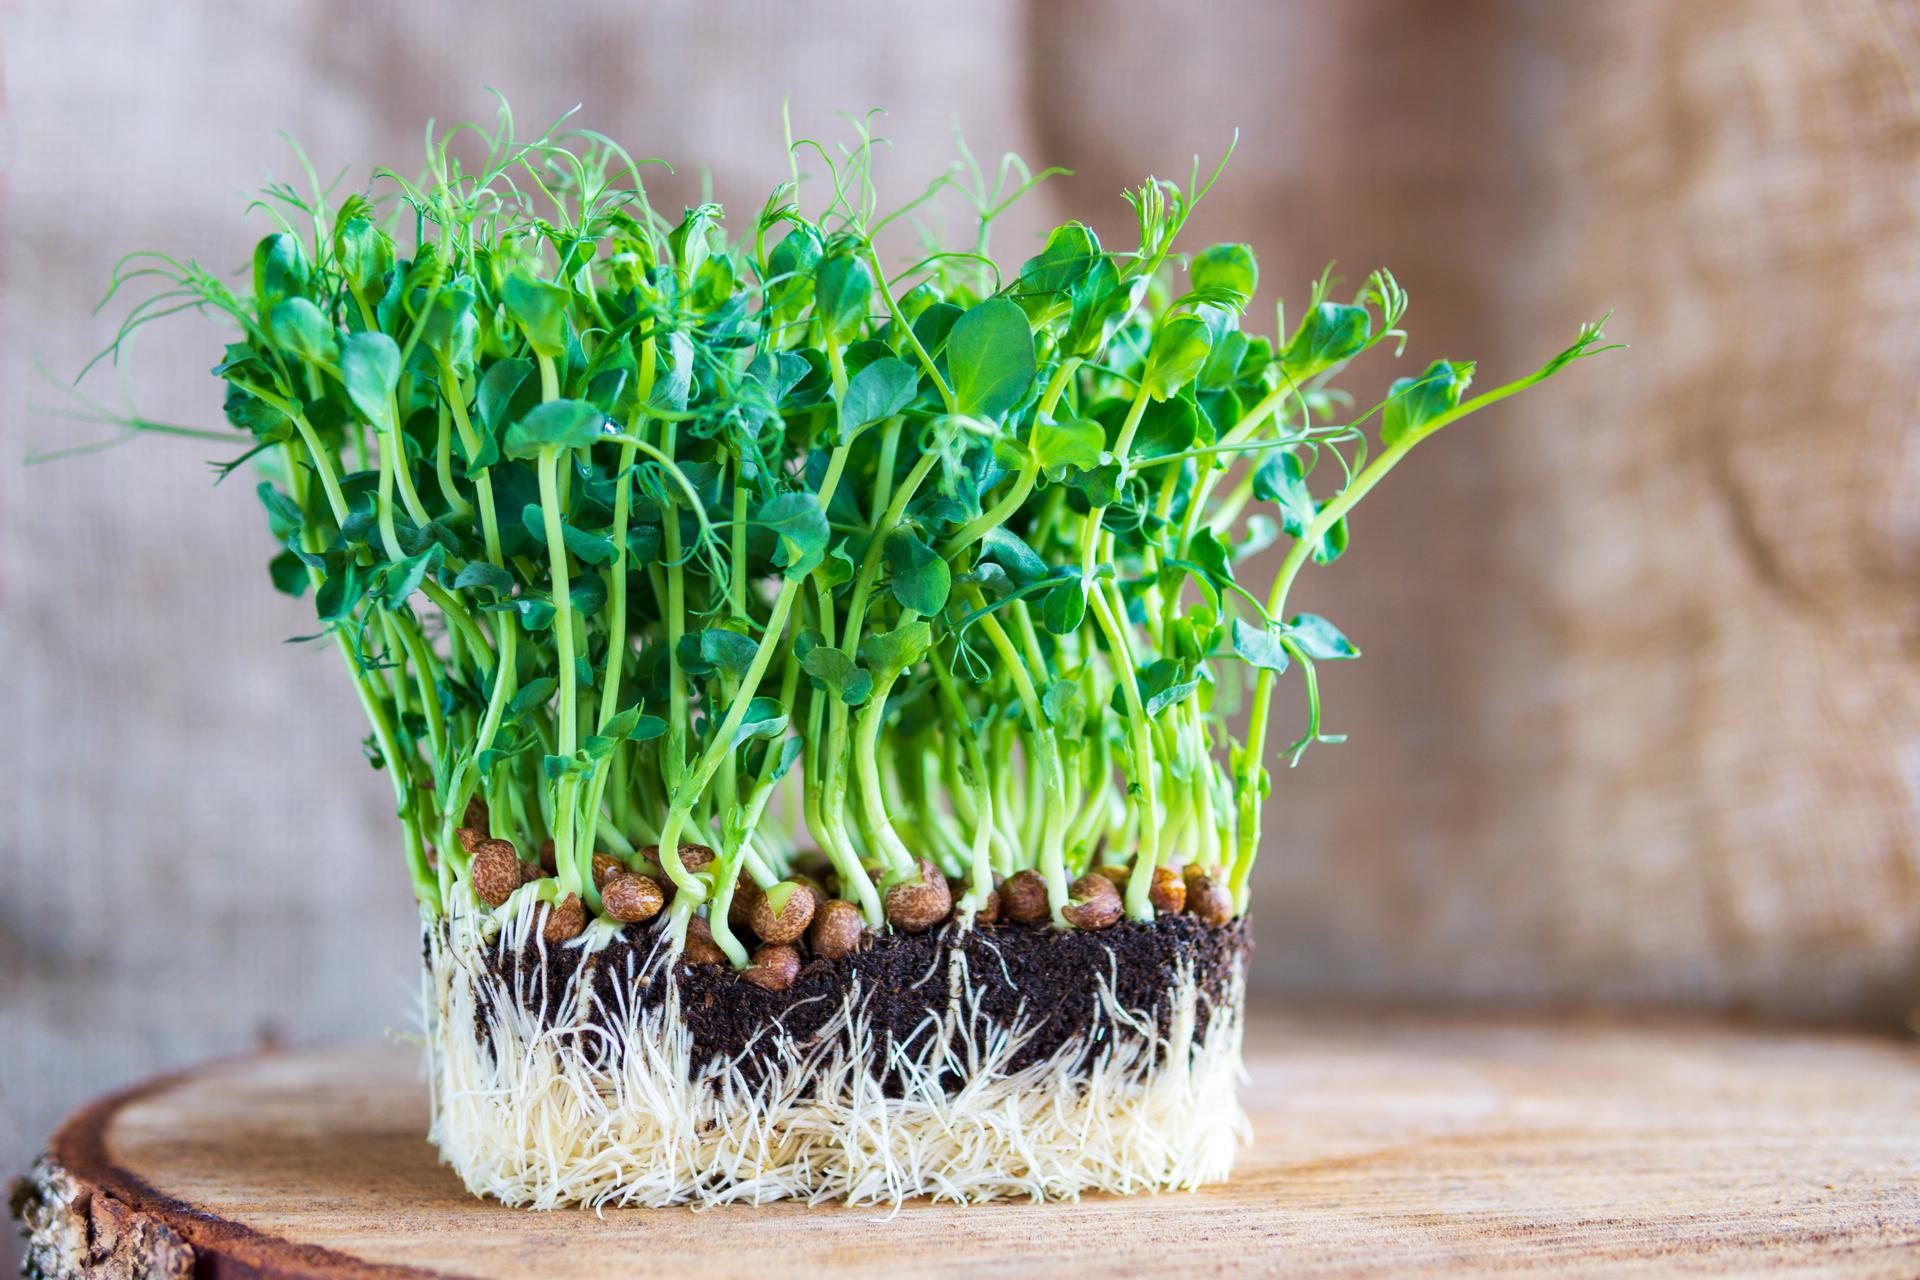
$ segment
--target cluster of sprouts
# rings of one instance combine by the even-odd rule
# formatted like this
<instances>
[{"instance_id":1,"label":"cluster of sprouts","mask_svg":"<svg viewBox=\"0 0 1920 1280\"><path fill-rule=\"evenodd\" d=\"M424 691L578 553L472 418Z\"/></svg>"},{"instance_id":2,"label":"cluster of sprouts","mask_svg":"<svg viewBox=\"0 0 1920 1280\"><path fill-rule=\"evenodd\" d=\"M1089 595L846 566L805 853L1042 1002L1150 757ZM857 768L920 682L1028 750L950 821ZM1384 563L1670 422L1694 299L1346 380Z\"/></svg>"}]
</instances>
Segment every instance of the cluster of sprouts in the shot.
<instances>
[{"instance_id":1,"label":"cluster of sprouts","mask_svg":"<svg viewBox=\"0 0 1920 1280\"><path fill-rule=\"evenodd\" d=\"M605 137L560 126L524 142L503 109L498 128L431 131L423 176L379 172L380 197L273 185L259 203L280 225L255 248L249 286L156 254L129 258L114 287L152 285L110 351L144 321L185 307L219 315L238 330L216 367L229 424L250 436L282 591L309 595L367 713L369 759L390 776L414 889L425 912L549 903L593 918L609 871L653 876L677 941L693 922L738 966L747 955L727 917L736 892L776 893L803 870L883 931L889 891L939 876L967 916L1018 872L1045 885L1044 915L1067 928L1093 868L1105 864L1126 918L1152 919L1155 876L1202 868L1244 913L1271 764L1324 741L1315 666L1357 655L1333 624L1286 607L1298 572L1342 554L1350 509L1422 439L1597 349L1597 326L1533 374L1469 400L1470 364L1444 360L1356 400L1329 382L1375 345L1402 345L1406 296L1385 270L1342 297L1328 276L1270 338L1243 328L1258 269L1245 244L1181 253L1175 238L1220 171L1130 191L1138 239L1110 248L1078 221L1059 226L1011 273L987 256L989 224L1037 178L1011 159L991 176L964 157L905 210L879 215L863 126L852 146L792 145L793 171L735 240L712 203L665 216L648 202L639 165ZM893 259L875 237L903 238L935 196L959 191L976 217L970 243ZM1290 744L1270 744L1269 703L1281 678L1304 680L1308 723ZM529 873L475 905L475 846L506 843ZM822 167L823 208L803 202L801 162ZM1277 542L1278 572L1255 585L1248 561Z\"/></svg>"}]
</instances>

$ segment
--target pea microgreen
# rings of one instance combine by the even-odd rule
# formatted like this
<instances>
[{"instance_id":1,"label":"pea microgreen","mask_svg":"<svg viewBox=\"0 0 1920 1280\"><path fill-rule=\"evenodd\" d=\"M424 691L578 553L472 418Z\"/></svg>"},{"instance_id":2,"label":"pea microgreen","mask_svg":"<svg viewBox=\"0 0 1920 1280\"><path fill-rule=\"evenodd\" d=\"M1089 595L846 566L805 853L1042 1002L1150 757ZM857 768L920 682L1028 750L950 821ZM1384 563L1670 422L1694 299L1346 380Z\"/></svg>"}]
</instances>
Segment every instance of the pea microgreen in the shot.
<instances>
[{"instance_id":1,"label":"pea microgreen","mask_svg":"<svg viewBox=\"0 0 1920 1280\"><path fill-rule=\"evenodd\" d=\"M1360 652L1329 620L1286 608L1298 573L1347 549L1352 510L1418 443L1603 347L1597 324L1534 372L1469 399L1472 364L1439 359L1349 411L1331 381L1388 338L1404 346L1405 293L1381 270L1343 302L1331 274L1315 283L1295 329L1264 336L1245 327L1259 267L1244 243L1180 254L1177 237L1221 170L1130 191L1138 239L1112 248L1070 221L1012 272L986 256L989 227L1038 176L1011 162L995 186L959 165L920 199L959 190L975 224L965 243L896 260L877 246L870 135L848 148L793 142L794 170L738 238L727 238L719 206L657 211L626 152L563 121L523 141L503 105L496 127L434 133L420 179L379 171L380 194L270 187L260 203L277 225L254 249L249 292L194 264L147 253L122 262L109 295L150 286L104 355L116 359L142 323L183 308L221 317L235 332L215 366L229 423L262 473L276 587L309 596L351 675L372 730L367 755L390 776L415 890L430 913L471 891L458 827L480 797L492 835L529 851L553 841L556 889L598 907L592 855L658 845L679 931L703 901L728 901L738 874L772 888L818 849L834 889L883 929L882 895L929 860L979 906L999 877L1037 870L1062 928L1070 883L1100 857L1131 859L1124 908L1145 920L1156 867L1214 867L1244 912L1272 762L1326 741L1316 667ZM1279 755L1267 740L1275 681L1298 678L1308 694L1306 732ZM200 439L207 433L115 416L89 403L79 418ZM1248 556L1277 537L1288 545L1275 575L1256 584ZM824 200L804 204L803 159L829 167ZM682 841L713 842L719 856L695 868L678 856ZM738 964L745 954L717 911L711 933Z\"/></svg>"}]
</instances>

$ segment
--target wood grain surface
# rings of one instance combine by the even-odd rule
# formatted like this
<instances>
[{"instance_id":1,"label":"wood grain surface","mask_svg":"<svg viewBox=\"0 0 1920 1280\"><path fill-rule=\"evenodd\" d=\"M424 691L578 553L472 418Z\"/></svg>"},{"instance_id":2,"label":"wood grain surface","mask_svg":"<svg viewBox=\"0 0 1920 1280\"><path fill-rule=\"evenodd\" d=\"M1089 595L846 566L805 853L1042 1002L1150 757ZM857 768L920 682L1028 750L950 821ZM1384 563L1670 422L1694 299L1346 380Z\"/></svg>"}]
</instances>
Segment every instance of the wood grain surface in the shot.
<instances>
[{"instance_id":1,"label":"wood grain surface","mask_svg":"<svg viewBox=\"0 0 1920 1280\"><path fill-rule=\"evenodd\" d=\"M1707 1025L1267 1012L1256 1020L1245 1093L1258 1135L1230 1184L1189 1195L977 1207L908 1205L898 1213L782 1205L752 1209L525 1213L470 1199L423 1141L426 1102L411 1049L389 1046L245 1058L153 1083L82 1111L56 1137L48 1157L81 1188L70 1238L92 1242L100 1274L136 1274L143 1249L154 1274L342 1277L430 1272L458 1276L782 1276L1155 1274L1592 1274L1749 1273L1910 1276L1920 1271L1920 1048L1891 1039Z\"/></svg>"}]
</instances>

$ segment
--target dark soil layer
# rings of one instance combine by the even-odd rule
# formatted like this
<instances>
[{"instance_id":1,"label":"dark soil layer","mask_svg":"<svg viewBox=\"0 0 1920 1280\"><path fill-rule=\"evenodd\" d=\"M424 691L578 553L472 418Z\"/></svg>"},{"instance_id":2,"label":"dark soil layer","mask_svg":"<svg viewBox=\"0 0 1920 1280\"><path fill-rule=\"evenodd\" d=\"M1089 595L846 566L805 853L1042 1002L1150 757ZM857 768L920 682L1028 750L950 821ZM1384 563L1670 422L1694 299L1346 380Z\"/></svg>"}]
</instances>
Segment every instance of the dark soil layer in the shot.
<instances>
[{"instance_id":1,"label":"dark soil layer","mask_svg":"<svg viewBox=\"0 0 1920 1280\"><path fill-rule=\"evenodd\" d=\"M741 980L729 967L674 964L670 978L679 988L682 1014L692 1032L696 1070L717 1057L735 1058L750 1046L769 1046L773 1023L804 1044L837 1012L849 987L857 980L877 1036L912 1047L914 1036L928 1036L927 1019L944 1014L949 995L948 957L954 945L964 947L980 1013L998 1027L1024 1023L1031 1031L1009 1065L1012 1071L1052 1056L1067 1041L1098 1026L1091 1052L1097 1053L1112 1024L1098 1016L1100 978L1108 977L1122 1007L1165 1033L1173 1011L1171 977L1182 964L1192 967L1201 992L1195 1033L1201 1035L1252 947L1247 923L1213 926L1180 914L1149 923L1126 921L1099 932L1006 925L978 927L964 934L950 926L924 935L887 934L843 960L809 959L790 990L775 993ZM603 1022L608 1008L657 1006L667 998L666 982L642 976L655 943L653 925L635 925L597 954L542 946L536 933L521 950L489 949L486 959L496 976L512 984L543 1018L552 1019L587 965L594 996L586 1021ZM759 1074L751 1054L741 1064L750 1078Z\"/></svg>"}]
</instances>

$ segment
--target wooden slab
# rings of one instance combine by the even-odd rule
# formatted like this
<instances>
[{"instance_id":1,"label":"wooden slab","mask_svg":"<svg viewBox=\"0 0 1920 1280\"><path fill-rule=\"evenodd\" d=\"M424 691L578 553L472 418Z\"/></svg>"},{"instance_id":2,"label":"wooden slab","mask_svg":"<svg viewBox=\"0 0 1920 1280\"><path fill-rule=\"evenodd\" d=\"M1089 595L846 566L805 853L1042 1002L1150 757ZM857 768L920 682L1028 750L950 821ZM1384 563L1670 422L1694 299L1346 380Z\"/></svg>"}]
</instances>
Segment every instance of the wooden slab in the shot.
<instances>
[{"instance_id":1,"label":"wooden slab","mask_svg":"<svg viewBox=\"0 0 1920 1280\"><path fill-rule=\"evenodd\" d=\"M1259 1136L1230 1184L1190 1195L975 1207L908 1205L899 1212L796 1207L529 1213L471 1200L424 1143L425 1095L410 1048L376 1047L249 1058L152 1083L88 1108L57 1133L48 1156L79 1192L62 1224L105 1265L143 1249L158 1274L348 1277L432 1274L484 1277L821 1277L983 1275L1486 1274L1520 1271L1591 1275L1776 1272L1871 1276L1920 1275L1920 1049L1899 1040L1684 1024L1290 1013L1257 1017L1244 1093Z\"/></svg>"}]
</instances>

